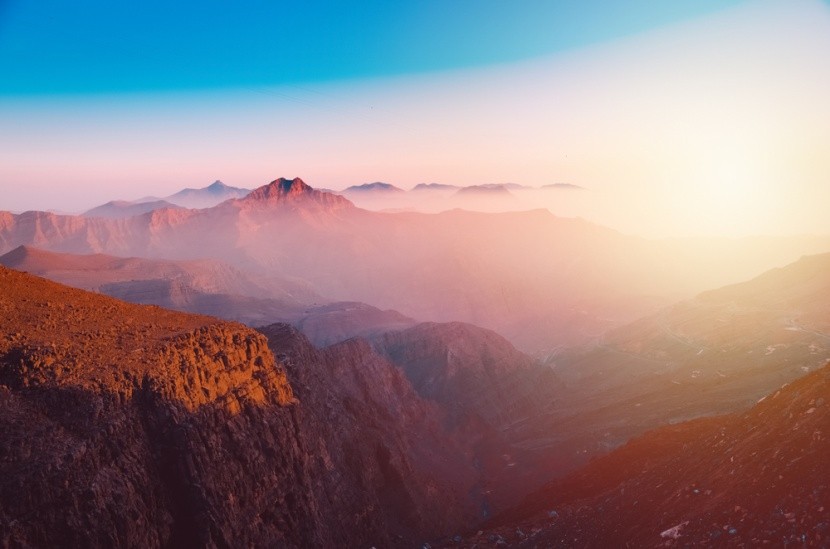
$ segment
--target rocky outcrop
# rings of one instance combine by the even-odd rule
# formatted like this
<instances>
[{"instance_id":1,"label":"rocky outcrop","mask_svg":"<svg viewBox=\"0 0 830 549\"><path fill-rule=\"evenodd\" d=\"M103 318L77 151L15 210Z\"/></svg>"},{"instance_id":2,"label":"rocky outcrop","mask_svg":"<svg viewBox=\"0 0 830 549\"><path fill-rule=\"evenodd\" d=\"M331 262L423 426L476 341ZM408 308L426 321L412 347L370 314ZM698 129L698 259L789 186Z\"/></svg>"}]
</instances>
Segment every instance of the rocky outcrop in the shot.
<instances>
[{"instance_id":1,"label":"rocky outcrop","mask_svg":"<svg viewBox=\"0 0 830 549\"><path fill-rule=\"evenodd\" d=\"M298 178L291 180L280 178L250 192L247 196L236 202L244 208L257 208L279 206L301 205L305 207L314 206L329 209L354 208L353 204L344 197L314 189Z\"/></svg>"},{"instance_id":2,"label":"rocky outcrop","mask_svg":"<svg viewBox=\"0 0 830 549\"><path fill-rule=\"evenodd\" d=\"M317 351L299 332L284 323L261 328L276 356L285 364L300 403L300 422L303 432L313 434L309 443L321 468L317 487L328 501L337 502L336 506L326 510L325 523L336 529L358 529L395 545L405 545L428 539L428 532L449 532L480 522L486 507L484 495L477 488L479 474L469 449L444 427L441 408L420 398L399 370L374 352L366 341L354 339Z\"/></svg>"},{"instance_id":3,"label":"rocky outcrop","mask_svg":"<svg viewBox=\"0 0 830 549\"><path fill-rule=\"evenodd\" d=\"M310 459L297 432L296 403L284 369L274 362L264 337L239 325L220 323L210 318L177 314L154 307L132 306L3 269L0 274L3 339L0 343L0 444L0 538L4 545L143 546L179 545L224 546L240 544L297 546L324 545L331 540L317 530L316 504L312 496Z\"/></svg>"},{"instance_id":4,"label":"rocky outcrop","mask_svg":"<svg viewBox=\"0 0 830 549\"><path fill-rule=\"evenodd\" d=\"M410 546L427 538L462 530L481 520L484 497L477 488L478 474L469 450L446 431L440 409L419 397L398 369L376 354L366 341L352 340L320 352L288 325L270 326L266 337L243 326L147 306L131 305L0 268L0 467L0 542L5 546L241 546L326 547Z\"/></svg>"}]
</instances>

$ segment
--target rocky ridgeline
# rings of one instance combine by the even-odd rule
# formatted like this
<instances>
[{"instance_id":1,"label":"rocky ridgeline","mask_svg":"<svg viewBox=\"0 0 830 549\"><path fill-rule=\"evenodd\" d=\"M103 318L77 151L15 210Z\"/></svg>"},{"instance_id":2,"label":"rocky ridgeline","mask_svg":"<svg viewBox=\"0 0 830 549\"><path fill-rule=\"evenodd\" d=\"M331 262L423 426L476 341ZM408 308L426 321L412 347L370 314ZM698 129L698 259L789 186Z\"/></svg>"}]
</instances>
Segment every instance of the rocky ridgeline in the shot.
<instances>
[{"instance_id":1,"label":"rocky ridgeline","mask_svg":"<svg viewBox=\"0 0 830 549\"><path fill-rule=\"evenodd\" d=\"M332 209L353 208L354 206L350 201L342 196L313 189L299 178L291 180L280 178L250 192L248 195L233 202L234 205L239 205L243 207L268 208L276 204L289 207L294 204L301 203L305 206L315 206L321 208Z\"/></svg>"},{"instance_id":2,"label":"rocky ridgeline","mask_svg":"<svg viewBox=\"0 0 830 549\"><path fill-rule=\"evenodd\" d=\"M270 326L263 335L238 324L131 304L58 285L23 273L0 268L0 460L0 544L7 546L276 546L281 547L406 546L469 527L481 520L483 499L470 449L454 441L440 409L419 397L399 369L375 353L366 341L352 340L320 352L288 325Z\"/></svg>"},{"instance_id":3,"label":"rocky ridgeline","mask_svg":"<svg viewBox=\"0 0 830 549\"><path fill-rule=\"evenodd\" d=\"M275 363L263 336L239 325L147 307L134 306L53 284L24 274L2 269L0 275L3 339L0 343L0 535L3 545L94 546L224 545L229 543L298 545L316 539L313 530L315 505L309 493L309 456L297 436L293 394L282 367Z\"/></svg>"}]
</instances>

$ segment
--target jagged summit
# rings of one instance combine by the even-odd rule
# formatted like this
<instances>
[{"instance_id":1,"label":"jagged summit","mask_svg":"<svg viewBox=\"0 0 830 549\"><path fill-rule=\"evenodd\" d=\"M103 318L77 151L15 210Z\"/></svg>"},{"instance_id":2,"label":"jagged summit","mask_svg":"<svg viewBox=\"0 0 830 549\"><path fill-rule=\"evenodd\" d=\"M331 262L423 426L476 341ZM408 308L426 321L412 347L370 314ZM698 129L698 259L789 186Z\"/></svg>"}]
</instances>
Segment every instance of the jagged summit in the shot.
<instances>
[{"instance_id":1,"label":"jagged summit","mask_svg":"<svg viewBox=\"0 0 830 549\"><path fill-rule=\"evenodd\" d=\"M254 190L244 198L239 201L246 205L262 205L291 204L316 205L335 209L354 206L345 198L334 194L316 190L297 177L293 179L279 178L265 185Z\"/></svg>"},{"instance_id":2,"label":"jagged summit","mask_svg":"<svg viewBox=\"0 0 830 549\"><path fill-rule=\"evenodd\" d=\"M314 189L308 185L298 177L291 180L281 177L263 186L252 191L247 198L251 200L268 200L273 198L294 197L312 193Z\"/></svg>"}]
</instances>

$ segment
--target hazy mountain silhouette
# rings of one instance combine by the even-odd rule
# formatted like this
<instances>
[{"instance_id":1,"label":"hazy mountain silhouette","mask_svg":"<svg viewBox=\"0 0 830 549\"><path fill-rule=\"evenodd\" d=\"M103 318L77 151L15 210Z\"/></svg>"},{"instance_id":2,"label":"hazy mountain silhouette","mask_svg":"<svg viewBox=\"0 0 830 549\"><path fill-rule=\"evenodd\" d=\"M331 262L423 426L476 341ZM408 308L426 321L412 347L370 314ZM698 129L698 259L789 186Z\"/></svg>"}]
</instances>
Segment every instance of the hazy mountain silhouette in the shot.
<instances>
[{"instance_id":1,"label":"hazy mountain silhouette","mask_svg":"<svg viewBox=\"0 0 830 549\"><path fill-rule=\"evenodd\" d=\"M251 189L246 189L228 186L218 180L206 187L200 189L186 188L165 198L165 200L177 205L188 208L205 208L214 206L226 200L234 198L241 198L247 195Z\"/></svg>"},{"instance_id":2,"label":"hazy mountain silhouette","mask_svg":"<svg viewBox=\"0 0 830 549\"><path fill-rule=\"evenodd\" d=\"M109 202L86 211L82 215L88 217L97 217L117 219L120 218L126 218L160 209L169 208L180 208L182 207L165 200L158 200L143 202L134 202L119 200Z\"/></svg>"},{"instance_id":3,"label":"hazy mountain silhouette","mask_svg":"<svg viewBox=\"0 0 830 549\"><path fill-rule=\"evenodd\" d=\"M560 345L588 341L616 323L632 319L670 301L706 289L747 278L798 255L830 248L830 239L799 238L687 241L654 241L626 236L583 220L559 218L543 210L489 214L456 210L435 214L370 212L356 207L344 197L315 190L300 180L279 179L250 193L245 198L228 200L212 208L197 210L160 210L122 220L61 216L42 212L0 213L0 252L24 244L56 251L78 253L102 252L114 255L175 259L216 258L253 273L307 281L317 293L339 301L359 301L421 320L470 322L504 334L522 349L547 352Z\"/></svg>"},{"instance_id":4,"label":"hazy mountain silhouette","mask_svg":"<svg viewBox=\"0 0 830 549\"><path fill-rule=\"evenodd\" d=\"M600 343L561 353L548 363L567 389L560 394L556 409L529 428L528 438L536 438L557 430L557 437L579 436L589 430L603 435L583 442L577 450L586 457L603 452L648 429L693 418L743 410L780 385L792 381L824 365L830 357L830 253L804 258L783 268L771 270L751 280L704 293L606 334Z\"/></svg>"},{"instance_id":5,"label":"hazy mountain silhouette","mask_svg":"<svg viewBox=\"0 0 830 549\"><path fill-rule=\"evenodd\" d=\"M391 184L382 182L375 182L373 183L369 183L347 187L343 192L347 196L352 193L401 193L405 192L404 190Z\"/></svg>"}]
</instances>

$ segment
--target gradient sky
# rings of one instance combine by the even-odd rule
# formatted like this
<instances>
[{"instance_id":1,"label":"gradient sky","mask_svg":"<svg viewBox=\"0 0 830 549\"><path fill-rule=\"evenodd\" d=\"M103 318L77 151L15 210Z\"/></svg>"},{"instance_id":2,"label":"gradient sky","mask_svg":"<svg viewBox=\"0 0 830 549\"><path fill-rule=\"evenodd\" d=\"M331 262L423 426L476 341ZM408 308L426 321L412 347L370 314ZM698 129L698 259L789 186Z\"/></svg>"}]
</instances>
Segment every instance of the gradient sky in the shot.
<instances>
[{"instance_id":1,"label":"gradient sky","mask_svg":"<svg viewBox=\"0 0 830 549\"><path fill-rule=\"evenodd\" d=\"M626 2L524 2L444 0L409 2L271 2L129 3L89 1L0 2L0 209L82 210L111 199L170 194L184 186L201 187L218 178L231 185L255 187L279 176L300 176L314 186L336 188L380 179L406 188L423 181L468 184L510 181L534 185L568 181L591 189L554 212L582 216L627 232L648 235L830 233L830 219L822 206L830 203L830 154L830 5L816 0Z\"/></svg>"}]
</instances>

